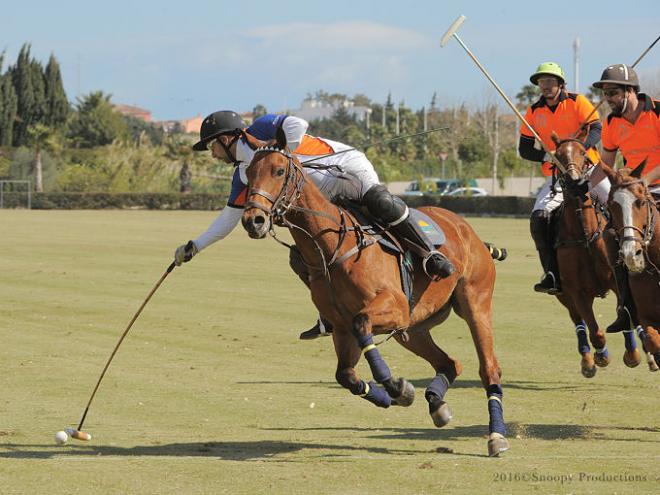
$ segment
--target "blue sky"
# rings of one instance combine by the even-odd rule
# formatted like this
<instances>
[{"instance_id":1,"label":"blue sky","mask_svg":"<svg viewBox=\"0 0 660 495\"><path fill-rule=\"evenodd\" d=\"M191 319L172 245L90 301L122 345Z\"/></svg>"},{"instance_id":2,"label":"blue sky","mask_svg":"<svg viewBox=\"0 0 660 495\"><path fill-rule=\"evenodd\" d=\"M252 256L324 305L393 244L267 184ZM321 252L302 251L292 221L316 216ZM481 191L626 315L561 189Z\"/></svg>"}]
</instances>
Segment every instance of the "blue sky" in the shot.
<instances>
[{"instance_id":1,"label":"blue sky","mask_svg":"<svg viewBox=\"0 0 660 495\"><path fill-rule=\"evenodd\" d=\"M61 64L66 91L70 99L97 89L113 95L113 102L140 106L152 110L155 119L180 119L221 109L250 110L259 102L272 111L297 108L307 93L322 90L349 94L362 93L381 103L391 92L393 99L419 109L437 92L440 104L464 102L474 105L495 97L492 88L454 39L444 49L439 46L440 37L460 13L468 17L458 34L508 94L515 94L540 62L553 59L564 67L570 86L573 80L573 41L578 35L581 41L580 88L598 79L603 68L612 63L632 63L660 33L657 1L646 0L608 1L444 1L334 0L330 2L296 1L214 1L178 2L145 0L96 2L74 0L13 2L0 8L0 50L6 50L5 67L14 63L21 44L30 42L33 55L45 63L52 52ZM638 68L643 81L660 81L660 43L648 54Z\"/></svg>"}]
</instances>

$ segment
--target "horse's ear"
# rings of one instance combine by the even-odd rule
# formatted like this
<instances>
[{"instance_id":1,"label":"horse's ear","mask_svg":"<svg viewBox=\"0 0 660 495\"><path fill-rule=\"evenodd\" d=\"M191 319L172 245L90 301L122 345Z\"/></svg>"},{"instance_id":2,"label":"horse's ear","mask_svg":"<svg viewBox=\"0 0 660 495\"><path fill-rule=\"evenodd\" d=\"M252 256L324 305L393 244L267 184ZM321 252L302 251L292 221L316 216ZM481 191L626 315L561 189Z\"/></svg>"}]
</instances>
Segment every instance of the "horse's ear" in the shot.
<instances>
[{"instance_id":1,"label":"horse's ear","mask_svg":"<svg viewBox=\"0 0 660 495\"><path fill-rule=\"evenodd\" d=\"M276 131L276 137L277 147L282 150L285 150L287 146L287 141L285 133L282 127L283 126L279 126Z\"/></svg>"},{"instance_id":2,"label":"horse's ear","mask_svg":"<svg viewBox=\"0 0 660 495\"><path fill-rule=\"evenodd\" d=\"M640 179L642 175L646 165L647 159L645 158L630 174L630 176Z\"/></svg>"},{"instance_id":3,"label":"horse's ear","mask_svg":"<svg viewBox=\"0 0 660 495\"><path fill-rule=\"evenodd\" d=\"M607 177L612 184L616 183L619 176L618 177L617 171L603 162L602 161L598 164L603 172Z\"/></svg>"},{"instance_id":4,"label":"horse's ear","mask_svg":"<svg viewBox=\"0 0 660 495\"><path fill-rule=\"evenodd\" d=\"M561 141L555 131L552 131L551 138L557 147Z\"/></svg>"},{"instance_id":5,"label":"horse's ear","mask_svg":"<svg viewBox=\"0 0 660 495\"><path fill-rule=\"evenodd\" d=\"M243 136L246 141L248 145L252 150L256 150L256 149L261 147L266 143L263 141L261 141L255 137L247 133L243 133Z\"/></svg>"}]
</instances>

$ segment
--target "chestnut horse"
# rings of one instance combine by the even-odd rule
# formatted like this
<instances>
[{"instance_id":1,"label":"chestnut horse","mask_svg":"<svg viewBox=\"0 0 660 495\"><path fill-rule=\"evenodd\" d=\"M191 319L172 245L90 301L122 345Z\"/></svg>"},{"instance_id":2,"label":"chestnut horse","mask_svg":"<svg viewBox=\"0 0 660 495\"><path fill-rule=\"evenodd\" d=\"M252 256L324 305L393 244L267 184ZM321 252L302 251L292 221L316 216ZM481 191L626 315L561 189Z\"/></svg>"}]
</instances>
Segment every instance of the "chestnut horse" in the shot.
<instances>
[{"instance_id":1,"label":"chestnut horse","mask_svg":"<svg viewBox=\"0 0 660 495\"><path fill-rule=\"evenodd\" d=\"M390 334L405 348L428 361L436 372L425 393L434 425L441 428L451 420L451 410L443 399L447 390L461 372L461 364L438 347L431 336L430 329L444 321L452 309L468 323L480 363L479 374L488 399L489 423L488 454L495 456L508 449L502 406L501 370L493 349L492 302L495 278L494 262L487 248L464 219L449 211L438 208L422 208L444 231L447 241L440 249L454 264L456 271L447 278L432 282L424 273L419 260L414 260L413 310L403 291L398 259L375 242L374 236L364 232L351 214L329 201L306 175L297 158L288 151L280 134L277 147L265 147L257 150L247 172L249 191L242 222L251 238L263 238L272 230L274 224L288 227L297 247L309 269L311 296L321 315L332 323L334 345L338 361L335 378L340 385L380 407L409 406L414 398L414 387L402 378L393 378L388 366L373 342L373 334ZM363 352L376 383L362 381L354 370Z\"/></svg>"},{"instance_id":2,"label":"chestnut horse","mask_svg":"<svg viewBox=\"0 0 660 495\"><path fill-rule=\"evenodd\" d=\"M646 160L633 170L626 168L616 171L605 165L600 164L612 185L608 204L619 239L619 251L615 256L614 262L621 256L629 272L628 281L637 312L639 335L647 352L652 353L657 367L650 367L654 372L660 364L660 214L655 200L647 187L660 177L660 167L656 167L652 172L642 178L642 174L646 165Z\"/></svg>"},{"instance_id":3,"label":"chestnut horse","mask_svg":"<svg viewBox=\"0 0 660 495\"><path fill-rule=\"evenodd\" d=\"M607 222L605 216L596 206L584 186L581 191L576 186L578 182L586 186L585 172L588 164L584 143L578 139L560 140L554 132L552 138L556 145L556 158L564 165L565 172L558 172L558 179L562 186L564 201L559 212L558 231L555 244L562 288L562 293L555 296L565 306L575 326L578 343L578 350L581 355L581 373L589 379L596 374L596 366L605 367L610 361L604 332L600 327L594 315L593 304L595 297L604 297L610 289L616 292L616 284L609 258L607 243L614 244L613 234L605 228ZM642 361L633 334L625 333L626 349L623 359L625 364L630 367L636 366ZM589 340L595 351L592 357ZM587 327L590 335L587 341Z\"/></svg>"}]
</instances>

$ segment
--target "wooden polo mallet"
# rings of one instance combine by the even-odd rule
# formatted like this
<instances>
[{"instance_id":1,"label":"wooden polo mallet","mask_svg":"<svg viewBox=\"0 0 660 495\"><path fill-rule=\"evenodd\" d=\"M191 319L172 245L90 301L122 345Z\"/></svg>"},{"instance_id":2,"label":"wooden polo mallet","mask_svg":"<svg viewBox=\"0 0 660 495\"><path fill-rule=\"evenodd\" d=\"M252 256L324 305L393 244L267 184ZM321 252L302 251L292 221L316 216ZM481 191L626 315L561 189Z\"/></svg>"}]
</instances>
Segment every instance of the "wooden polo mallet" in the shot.
<instances>
[{"instance_id":1,"label":"wooden polo mallet","mask_svg":"<svg viewBox=\"0 0 660 495\"><path fill-rule=\"evenodd\" d=\"M91 434L82 430L90 406L96 394L109 366L123 341L146 305L163 282L175 267L175 263L172 262L149 293L131 320L123 333L119 339L104 367L98 380L88 401L77 429L67 428L64 431L71 437L80 440L86 441L91 440Z\"/></svg>"},{"instance_id":2,"label":"wooden polo mallet","mask_svg":"<svg viewBox=\"0 0 660 495\"><path fill-rule=\"evenodd\" d=\"M440 42L441 47L444 47L452 37L459 43L472 60L495 88L522 123L526 126L546 153L550 157L552 162L561 172L566 173L564 166L559 161L550 151L543 142L537 133L529 123L525 120L523 116L503 91L461 39L456 32L466 18L464 15L460 15L449 28L445 33Z\"/></svg>"}]
</instances>

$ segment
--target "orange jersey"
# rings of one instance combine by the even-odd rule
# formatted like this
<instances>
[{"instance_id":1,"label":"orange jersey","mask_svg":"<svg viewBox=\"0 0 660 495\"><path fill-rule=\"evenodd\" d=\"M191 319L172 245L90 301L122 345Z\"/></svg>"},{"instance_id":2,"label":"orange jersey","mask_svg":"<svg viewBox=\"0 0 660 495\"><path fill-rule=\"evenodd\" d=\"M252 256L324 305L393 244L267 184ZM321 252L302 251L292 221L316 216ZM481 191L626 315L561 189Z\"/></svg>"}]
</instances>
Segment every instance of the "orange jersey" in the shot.
<instances>
[{"instance_id":1,"label":"orange jersey","mask_svg":"<svg viewBox=\"0 0 660 495\"><path fill-rule=\"evenodd\" d=\"M562 139L572 138L588 117L591 123L599 120L598 111L589 116L595 107L582 95L562 91L559 102L554 110L549 107L543 97L528 108L525 114L525 120L529 123L539 136L548 150L553 151L557 147L551 137L553 131ZM593 147L586 152L592 163L597 163L601 160L598 153ZM542 174L549 177L552 173L550 162L544 162L542 166ZM524 124L521 127L521 135L532 138L534 136Z\"/></svg>"},{"instance_id":2,"label":"orange jersey","mask_svg":"<svg viewBox=\"0 0 660 495\"><path fill-rule=\"evenodd\" d=\"M644 176L660 164L660 101L654 100L647 95L640 93L638 95L639 103L644 106L642 111L634 124L618 115L610 114L605 122L602 133L602 143L604 149L611 152L620 151L624 158L626 167L634 169L646 158L647 164L644 170ZM660 184L660 180L654 183Z\"/></svg>"}]
</instances>

